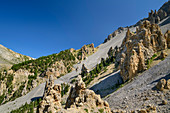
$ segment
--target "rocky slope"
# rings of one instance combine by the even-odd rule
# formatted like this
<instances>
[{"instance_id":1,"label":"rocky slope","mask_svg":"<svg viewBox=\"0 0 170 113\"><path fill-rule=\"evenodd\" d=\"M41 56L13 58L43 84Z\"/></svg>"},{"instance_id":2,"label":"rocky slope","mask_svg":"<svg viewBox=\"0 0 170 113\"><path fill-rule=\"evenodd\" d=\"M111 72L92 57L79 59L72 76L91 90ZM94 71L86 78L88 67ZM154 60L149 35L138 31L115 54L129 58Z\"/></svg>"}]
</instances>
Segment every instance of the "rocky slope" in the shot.
<instances>
[{"instance_id":1,"label":"rocky slope","mask_svg":"<svg viewBox=\"0 0 170 113\"><path fill-rule=\"evenodd\" d=\"M7 48L0 44L0 69L3 68L9 67L13 64L15 64L23 62L29 60L30 60L34 59L28 56L23 55L15 52Z\"/></svg>"},{"instance_id":2,"label":"rocky slope","mask_svg":"<svg viewBox=\"0 0 170 113\"><path fill-rule=\"evenodd\" d=\"M120 28L120 32L118 31L115 36L113 33L114 38L108 38L110 39L103 44L102 44L98 47L98 51L88 57L85 56L87 55L81 55L82 53L85 54L87 53L91 54L91 52L87 52L88 51L87 48L89 47L83 47L80 51L80 55L82 56L78 57L82 61L77 64L73 65L74 70L66 75L61 77L54 82L54 84L58 83L67 82L67 83L71 81L72 79L73 78L81 72L82 65L84 64L85 67L87 67L87 70L92 70L97 64L101 62L101 58L105 58L108 57L108 52L110 48L110 47L115 48L115 46L120 46L125 36L130 34L135 31L136 28L132 26L131 28L130 26L129 32L128 29L126 28ZM43 95L44 88L45 84L40 84L39 86L34 89L26 95L16 99L16 100L13 101L0 106L0 110L7 112L11 110L11 109L15 109L17 108L26 102L30 102L32 99ZM161 27L162 32L165 33L169 27L168 17L167 17L163 19L159 24ZM44 73L41 75L50 75L54 72L51 68L47 69L47 73L44 74ZM70 49L70 52L75 55L78 55L79 52L77 52L72 49ZM112 81L114 82L118 80L116 79L118 78L119 80L120 76L115 78L116 80ZM160 30L157 26L156 29L156 30L160 32ZM156 109L152 106L150 106L150 109ZM167 38L166 39L166 43L168 43ZM112 75L110 76L107 77L111 77L115 74ZM131 37L136 37L132 34L133 36ZM164 36L167 37L165 36L169 37L169 35ZM108 81L109 84L109 79L107 79ZM89 49L92 50L93 53L93 49ZM134 48L136 49L135 45ZM27 66L23 67L26 68ZM101 88L99 87L98 87L99 89ZM111 101L112 102L115 100ZM127 34L127 30L128 32ZM41 69L40 67L39 69ZM130 110L132 110L131 108Z\"/></svg>"},{"instance_id":3,"label":"rocky slope","mask_svg":"<svg viewBox=\"0 0 170 113\"><path fill-rule=\"evenodd\" d=\"M154 110L154 112L166 113L170 112L169 110L170 102L169 98L170 92L170 90L166 89L166 87L164 91L157 90L156 85L157 85L159 80L163 79L163 78L167 80L170 79L170 68L169 70L170 64L170 54L166 59L161 62L148 70L141 75L136 77L129 83L115 92L106 97L105 100L108 101L109 104L112 110L128 112L135 111L139 111L143 109L145 112L147 108L148 109ZM167 101L167 104L162 103L164 100Z\"/></svg>"}]
</instances>

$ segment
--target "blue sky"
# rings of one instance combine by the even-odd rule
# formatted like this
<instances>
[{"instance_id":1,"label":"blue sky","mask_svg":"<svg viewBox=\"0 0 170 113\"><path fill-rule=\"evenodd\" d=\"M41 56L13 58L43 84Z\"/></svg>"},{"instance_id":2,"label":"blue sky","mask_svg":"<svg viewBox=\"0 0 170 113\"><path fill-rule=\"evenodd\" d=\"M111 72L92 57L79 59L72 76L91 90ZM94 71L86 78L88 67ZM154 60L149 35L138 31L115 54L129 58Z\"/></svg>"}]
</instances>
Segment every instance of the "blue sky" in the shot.
<instances>
[{"instance_id":1,"label":"blue sky","mask_svg":"<svg viewBox=\"0 0 170 113\"><path fill-rule=\"evenodd\" d=\"M107 35L111 33L119 27L124 27L129 26L134 24L141 19L147 17L148 13L151 9L155 10L156 9L158 10L167 0L0 0L0 44L1 44L13 50L22 54L27 55L36 58L43 56L49 55L53 53L57 53L63 50L71 48L79 49L85 44L93 43L97 46L102 43Z\"/></svg>"}]
</instances>

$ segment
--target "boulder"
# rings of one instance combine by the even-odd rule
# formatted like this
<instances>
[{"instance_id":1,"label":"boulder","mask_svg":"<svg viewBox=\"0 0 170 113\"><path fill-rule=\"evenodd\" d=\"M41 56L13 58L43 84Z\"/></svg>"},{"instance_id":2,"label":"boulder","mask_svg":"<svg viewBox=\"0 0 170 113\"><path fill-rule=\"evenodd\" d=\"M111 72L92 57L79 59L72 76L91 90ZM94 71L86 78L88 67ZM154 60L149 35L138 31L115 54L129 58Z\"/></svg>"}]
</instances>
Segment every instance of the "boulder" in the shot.
<instances>
[{"instance_id":1,"label":"boulder","mask_svg":"<svg viewBox=\"0 0 170 113\"><path fill-rule=\"evenodd\" d=\"M157 84L156 87L158 90L163 91L166 84L166 80L165 79L161 79Z\"/></svg>"},{"instance_id":2,"label":"boulder","mask_svg":"<svg viewBox=\"0 0 170 113\"><path fill-rule=\"evenodd\" d=\"M166 83L164 88L167 89L169 89L170 91L170 79L168 79Z\"/></svg>"}]
</instances>

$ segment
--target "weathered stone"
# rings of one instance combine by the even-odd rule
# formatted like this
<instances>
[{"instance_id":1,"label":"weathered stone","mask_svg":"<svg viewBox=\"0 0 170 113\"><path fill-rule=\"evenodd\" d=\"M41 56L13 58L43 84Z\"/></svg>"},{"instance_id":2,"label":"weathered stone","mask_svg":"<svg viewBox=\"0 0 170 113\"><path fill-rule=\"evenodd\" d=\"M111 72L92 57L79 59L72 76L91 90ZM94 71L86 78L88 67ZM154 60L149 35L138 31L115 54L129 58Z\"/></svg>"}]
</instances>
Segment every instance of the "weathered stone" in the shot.
<instances>
[{"instance_id":1,"label":"weathered stone","mask_svg":"<svg viewBox=\"0 0 170 113\"><path fill-rule=\"evenodd\" d=\"M166 80L165 79L161 79L157 84L156 87L158 90L163 91L164 89L165 84L166 86Z\"/></svg>"},{"instance_id":2,"label":"weathered stone","mask_svg":"<svg viewBox=\"0 0 170 113\"><path fill-rule=\"evenodd\" d=\"M149 21L145 21L139 26L139 30L137 27L137 31L136 34L130 32L130 30L128 29L125 37L119 50L119 52L118 53L116 49L116 61L118 65L119 63L120 73L124 81L128 80L132 78L138 74L136 73L142 72L147 69L147 66L145 65L147 60L151 58L156 52L167 49L167 42L160 29L158 25L154 24L151 25ZM154 13L153 11L150 13Z\"/></svg>"},{"instance_id":3,"label":"weathered stone","mask_svg":"<svg viewBox=\"0 0 170 113\"><path fill-rule=\"evenodd\" d=\"M167 31L164 35L165 38L167 43L167 47L170 48L170 30L167 30Z\"/></svg>"},{"instance_id":4,"label":"weathered stone","mask_svg":"<svg viewBox=\"0 0 170 113\"><path fill-rule=\"evenodd\" d=\"M44 93L43 95L43 99L40 103L39 109L39 113L50 112L54 113L60 111L62 109L61 105L60 101L61 103L61 85L54 85L53 76L51 75L49 79L49 83L47 80L45 87Z\"/></svg>"},{"instance_id":5,"label":"weathered stone","mask_svg":"<svg viewBox=\"0 0 170 113\"><path fill-rule=\"evenodd\" d=\"M82 65L81 74L83 75L88 73L89 72L85 65L85 64Z\"/></svg>"},{"instance_id":6,"label":"weathered stone","mask_svg":"<svg viewBox=\"0 0 170 113\"><path fill-rule=\"evenodd\" d=\"M114 50L111 46L110 48L107 54L108 54L109 57L112 57L114 53Z\"/></svg>"},{"instance_id":7,"label":"weathered stone","mask_svg":"<svg viewBox=\"0 0 170 113\"><path fill-rule=\"evenodd\" d=\"M167 104L167 100L162 100L162 104L165 105Z\"/></svg>"},{"instance_id":8,"label":"weathered stone","mask_svg":"<svg viewBox=\"0 0 170 113\"><path fill-rule=\"evenodd\" d=\"M78 59L80 60L84 60L88 57L86 56L89 55L95 52L95 48L93 42L92 44L86 45L83 46L78 53Z\"/></svg>"},{"instance_id":9,"label":"weathered stone","mask_svg":"<svg viewBox=\"0 0 170 113\"><path fill-rule=\"evenodd\" d=\"M170 89L170 80L169 78L166 82L165 87L163 88Z\"/></svg>"},{"instance_id":10,"label":"weathered stone","mask_svg":"<svg viewBox=\"0 0 170 113\"><path fill-rule=\"evenodd\" d=\"M138 112L141 113L147 113L146 109L142 109Z\"/></svg>"},{"instance_id":11,"label":"weathered stone","mask_svg":"<svg viewBox=\"0 0 170 113\"><path fill-rule=\"evenodd\" d=\"M102 100L100 96L101 95L96 95L93 90L86 89L85 84L82 80L81 75L79 75L75 85L75 87L72 87L68 98L66 104L66 109L72 108L77 109L88 109L89 111L93 110L94 111L98 109L103 109L105 113L106 112L111 113L109 106L109 104L105 101Z\"/></svg>"},{"instance_id":12,"label":"weathered stone","mask_svg":"<svg viewBox=\"0 0 170 113\"><path fill-rule=\"evenodd\" d=\"M161 59L165 58L167 55L168 54L164 51L161 51L160 58Z\"/></svg>"}]
</instances>

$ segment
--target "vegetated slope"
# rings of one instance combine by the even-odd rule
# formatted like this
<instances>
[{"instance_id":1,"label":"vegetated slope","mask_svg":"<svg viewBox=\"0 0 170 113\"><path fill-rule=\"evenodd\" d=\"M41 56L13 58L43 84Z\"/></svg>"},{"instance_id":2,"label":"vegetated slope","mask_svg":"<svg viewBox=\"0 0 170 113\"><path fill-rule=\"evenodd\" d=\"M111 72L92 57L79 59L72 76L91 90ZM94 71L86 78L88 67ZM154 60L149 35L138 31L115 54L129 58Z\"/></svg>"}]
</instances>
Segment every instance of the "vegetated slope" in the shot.
<instances>
[{"instance_id":1,"label":"vegetated slope","mask_svg":"<svg viewBox=\"0 0 170 113\"><path fill-rule=\"evenodd\" d=\"M34 59L28 56L23 55L15 52L7 48L0 44L0 69L3 68L10 66L14 64L20 63L28 60L31 60Z\"/></svg>"},{"instance_id":2,"label":"vegetated slope","mask_svg":"<svg viewBox=\"0 0 170 113\"><path fill-rule=\"evenodd\" d=\"M71 79L78 75L81 71L82 64L84 64L89 68L87 69L91 69L98 64L101 60L101 58L106 58L107 56L108 51L111 46L114 48L116 46L120 46L120 45L122 41L125 36L126 32L126 29L120 33L118 33L116 37L115 37L109 41L99 46L97 51L93 54L89 56L89 57L77 64L73 65L74 68L78 68L78 71L74 70L71 72L63 76L62 76L56 80L55 79L55 84L59 84L64 82L68 83L72 80ZM42 97L43 95L44 89L44 85L45 85L44 83L39 85L33 89L27 94L14 100L15 101L7 102L7 103L0 106L0 110L6 112L8 112L19 107L27 102L29 103L33 98ZM135 30L135 28L131 27L133 28L130 28L131 31Z\"/></svg>"},{"instance_id":3,"label":"vegetated slope","mask_svg":"<svg viewBox=\"0 0 170 113\"><path fill-rule=\"evenodd\" d=\"M8 101L11 101L21 96L26 94L31 90L41 83L43 83L48 76L52 75L55 77L53 78L58 78L62 76L67 73L72 72L70 71L75 70L73 66L73 64L74 64L84 59L88 56L96 52L98 48L94 48L94 44L90 44L88 45L84 45L81 49L77 50L71 49L63 51L57 54L53 54L48 56L44 56L37 59L33 60L26 61L18 64L14 64L11 68L12 69L2 71L0 74L0 88L1 86L0 95L0 103L4 104L5 103Z\"/></svg>"}]
</instances>

